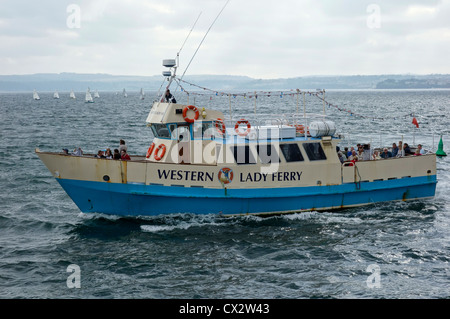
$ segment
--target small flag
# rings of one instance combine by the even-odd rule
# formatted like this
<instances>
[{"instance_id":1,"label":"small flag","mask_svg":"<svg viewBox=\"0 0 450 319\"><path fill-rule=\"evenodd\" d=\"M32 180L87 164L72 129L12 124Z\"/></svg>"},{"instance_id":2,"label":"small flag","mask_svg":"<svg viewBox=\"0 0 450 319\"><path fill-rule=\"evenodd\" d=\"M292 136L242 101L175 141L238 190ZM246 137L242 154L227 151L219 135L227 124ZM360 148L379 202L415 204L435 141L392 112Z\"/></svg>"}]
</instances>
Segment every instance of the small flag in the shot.
<instances>
[{"instance_id":1,"label":"small flag","mask_svg":"<svg viewBox=\"0 0 450 319\"><path fill-rule=\"evenodd\" d=\"M419 127L419 125L417 119L414 117L412 121L412 125L413 123L418 129Z\"/></svg>"}]
</instances>

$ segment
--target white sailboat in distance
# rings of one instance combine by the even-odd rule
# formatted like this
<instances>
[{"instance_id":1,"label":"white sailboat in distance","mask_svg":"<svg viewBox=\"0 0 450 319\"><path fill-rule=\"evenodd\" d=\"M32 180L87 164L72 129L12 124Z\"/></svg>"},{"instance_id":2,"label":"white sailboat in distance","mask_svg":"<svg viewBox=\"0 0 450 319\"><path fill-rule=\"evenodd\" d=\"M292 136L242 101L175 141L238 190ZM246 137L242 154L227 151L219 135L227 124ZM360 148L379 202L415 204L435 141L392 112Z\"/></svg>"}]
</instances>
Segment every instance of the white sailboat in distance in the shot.
<instances>
[{"instance_id":1,"label":"white sailboat in distance","mask_svg":"<svg viewBox=\"0 0 450 319\"><path fill-rule=\"evenodd\" d=\"M54 99L59 99L60 98L58 93L56 90L53 96Z\"/></svg>"},{"instance_id":2,"label":"white sailboat in distance","mask_svg":"<svg viewBox=\"0 0 450 319\"><path fill-rule=\"evenodd\" d=\"M144 98L145 94L143 90L143 88L141 88L140 95L140 99L143 100L144 100L145 96Z\"/></svg>"},{"instance_id":3,"label":"white sailboat in distance","mask_svg":"<svg viewBox=\"0 0 450 319\"><path fill-rule=\"evenodd\" d=\"M70 98L72 99L76 99L76 97L74 93L73 88L70 93Z\"/></svg>"},{"instance_id":4,"label":"white sailboat in distance","mask_svg":"<svg viewBox=\"0 0 450 319\"><path fill-rule=\"evenodd\" d=\"M94 103L92 96L90 92L90 91L89 87L86 93L85 102L88 103Z\"/></svg>"},{"instance_id":5,"label":"white sailboat in distance","mask_svg":"<svg viewBox=\"0 0 450 319\"><path fill-rule=\"evenodd\" d=\"M97 89L94 93L94 98L99 98L100 97Z\"/></svg>"},{"instance_id":6,"label":"white sailboat in distance","mask_svg":"<svg viewBox=\"0 0 450 319\"><path fill-rule=\"evenodd\" d=\"M36 91L35 89L33 92L33 99L36 100L40 100L40 98L37 92Z\"/></svg>"},{"instance_id":7,"label":"white sailboat in distance","mask_svg":"<svg viewBox=\"0 0 450 319\"><path fill-rule=\"evenodd\" d=\"M124 87L123 92L123 96L126 97L128 96Z\"/></svg>"}]
</instances>

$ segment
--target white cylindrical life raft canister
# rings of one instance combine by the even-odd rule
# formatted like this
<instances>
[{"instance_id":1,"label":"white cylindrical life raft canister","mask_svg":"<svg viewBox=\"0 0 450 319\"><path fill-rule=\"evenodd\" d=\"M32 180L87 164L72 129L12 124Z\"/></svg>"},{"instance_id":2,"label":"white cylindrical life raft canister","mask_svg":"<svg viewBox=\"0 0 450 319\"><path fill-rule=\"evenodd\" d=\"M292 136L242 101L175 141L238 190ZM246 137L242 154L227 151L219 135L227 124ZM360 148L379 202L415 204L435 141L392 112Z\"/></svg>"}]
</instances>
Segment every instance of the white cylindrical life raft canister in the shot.
<instances>
[{"instance_id":1,"label":"white cylindrical life raft canister","mask_svg":"<svg viewBox=\"0 0 450 319\"><path fill-rule=\"evenodd\" d=\"M336 127L334 122L330 121L315 121L317 122L312 122L309 126L309 131L311 136L313 137L332 136L334 135L336 131Z\"/></svg>"}]
</instances>

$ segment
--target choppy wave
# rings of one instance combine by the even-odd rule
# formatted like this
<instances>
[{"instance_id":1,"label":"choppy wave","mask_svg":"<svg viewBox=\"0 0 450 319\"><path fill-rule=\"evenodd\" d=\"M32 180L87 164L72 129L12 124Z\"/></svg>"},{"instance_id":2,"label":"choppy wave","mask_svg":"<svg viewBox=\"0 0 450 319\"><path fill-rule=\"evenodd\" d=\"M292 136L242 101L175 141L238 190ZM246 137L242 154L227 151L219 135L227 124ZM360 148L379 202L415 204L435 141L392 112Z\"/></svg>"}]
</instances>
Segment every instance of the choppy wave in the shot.
<instances>
[{"instance_id":1,"label":"choppy wave","mask_svg":"<svg viewBox=\"0 0 450 319\"><path fill-rule=\"evenodd\" d=\"M448 231L450 224L450 158L438 158L438 189L435 199L411 202L382 203L365 207L333 212L308 212L268 217L246 216L225 217L184 214L150 217L122 217L99 214L82 214L35 155L34 147L53 151L80 146L87 152L95 153L97 149L115 146L121 137L126 140L131 152L144 154L152 137L144 122L150 107L149 102L142 102L137 98L119 99L112 93L104 93L93 105L86 105L83 101L53 100L51 94L42 93L39 104L34 103L29 94L0 94L2 148L0 152L0 181L2 189L0 196L0 297L11 298L450 298L450 283L448 277L450 242ZM327 92L327 100L369 117L358 118L332 108L327 109L346 138L342 145L352 145L358 141L372 142L376 146L381 142L388 144L401 139L420 142L430 149L437 147L439 134L444 133L444 144L447 151L448 125L444 115L449 113L450 91L439 91ZM293 112L296 108L295 102L279 99L258 99L265 111ZM81 270L81 289L67 288L67 266L77 264ZM218 97L210 101L199 98L196 102L228 112L229 102ZM372 264L380 268L380 288L370 288L367 282ZM247 119L254 117L253 107L236 100L231 104L233 113L242 110ZM419 116L420 129L413 134L409 126L412 107ZM323 104L318 101L308 105L320 112ZM382 123L371 119L371 115L386 116Z\"/></svg>"}]
</instances>

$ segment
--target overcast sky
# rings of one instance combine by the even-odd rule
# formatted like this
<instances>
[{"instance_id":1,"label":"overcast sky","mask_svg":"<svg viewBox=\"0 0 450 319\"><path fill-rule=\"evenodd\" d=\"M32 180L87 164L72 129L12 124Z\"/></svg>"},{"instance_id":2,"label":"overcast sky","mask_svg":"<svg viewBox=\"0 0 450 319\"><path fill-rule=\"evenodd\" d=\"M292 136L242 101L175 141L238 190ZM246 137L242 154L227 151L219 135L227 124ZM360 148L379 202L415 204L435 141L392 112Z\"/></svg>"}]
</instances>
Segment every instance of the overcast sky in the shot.
<instances>
[{"instance_id":1,"label":"overcast sky","mask_svg":"<svg viewBox=\"0 0 450 319\"><path fill-rule=\"evenodd\" d=\"M186 74L216 74L245 75L256 78L279 78L312 75L335 75L413 73L417 74L450 73L450 0L276 0L231 0L211 29ZM119 75L159 75L163 70L162 59L175 58L200 12L200 17L180 55L180 68L178 75L182 74L206 32L227 0L40 0L0 0L0 74L23 74L73 72L80 73L105 73Z\"/></svg>"}]
</instances>

